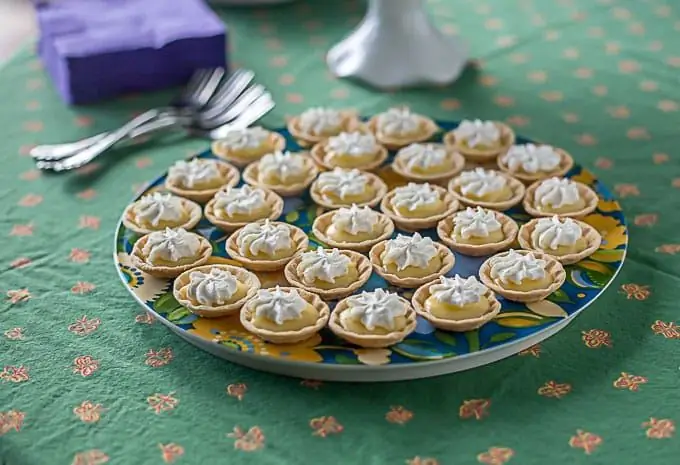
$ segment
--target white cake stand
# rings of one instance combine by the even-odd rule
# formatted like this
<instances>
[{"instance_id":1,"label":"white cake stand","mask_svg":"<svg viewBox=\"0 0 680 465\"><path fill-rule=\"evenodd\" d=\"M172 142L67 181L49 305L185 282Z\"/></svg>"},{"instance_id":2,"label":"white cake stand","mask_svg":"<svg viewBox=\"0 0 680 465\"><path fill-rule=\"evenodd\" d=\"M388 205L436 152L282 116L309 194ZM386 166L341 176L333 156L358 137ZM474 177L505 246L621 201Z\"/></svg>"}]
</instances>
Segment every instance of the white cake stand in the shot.
<instances>
[{"instance_id":1,"label":"white cake stand","mask_svg":"<svg viewBox=\"0 0 680 465\"><path fill-rule=\"evenodd\" d=\"M372 86L383 89L428 85L442 85L455 81L464 69L467 59L467 46L457 38L445 36L435 27L426 11L424 0L370 0L367 14L357 28L347 37L331 49L327 56L327 63L333 73L338 77L358 79Z\"/></svg>"}]
</instances>

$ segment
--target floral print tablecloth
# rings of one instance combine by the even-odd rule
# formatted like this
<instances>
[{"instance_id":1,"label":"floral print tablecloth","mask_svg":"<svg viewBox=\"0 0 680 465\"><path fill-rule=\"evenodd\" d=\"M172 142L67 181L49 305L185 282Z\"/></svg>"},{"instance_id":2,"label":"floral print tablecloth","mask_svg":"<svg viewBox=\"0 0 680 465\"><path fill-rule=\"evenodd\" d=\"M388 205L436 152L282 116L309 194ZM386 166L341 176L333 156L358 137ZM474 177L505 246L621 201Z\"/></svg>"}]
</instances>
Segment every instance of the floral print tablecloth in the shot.
<instances>
[{"instance_id":1,"label":"floral print tablecloth","mask_svg":"<svg viewBox=\"0 0 680 465\"><path fill-rule=\"evenodd\" d=\"M8 464L356 464L591 464L676 463L680 454L677 425L680 420L680 328L677 323L680 239L680 155L677 150L680 115L680 6L664 0L430 0L429 7L445 33L467 37L477 63L452 87L381 94L332 78L324 67L324 51L360 19L364 6L358 1L317 2L310 0L270 10L220 10L230 26L234 63L254 69L280 103L264 124L280 127L286 117L313 105L354 106L367 115L400 103L443 120L476 117L506 120L520 133L564 147L616 192L630 223L630 250L624 269L608 292L559 335L510 359L467 372L432 379L367 386L289 379L251 371L219 360L183 342L139 310L119 282L112 261L113 234L118 217L135 190L175 160L206 148L206 142L172 137L122 150L69 175L48 176L36 170L26 153L33 144L74 139L111 127L145 108L163 103L171 93L129 97L93 107L74 109L63 107L31 48L0 70L0 238L0 462Z\"/></svg>"}]
</instances>

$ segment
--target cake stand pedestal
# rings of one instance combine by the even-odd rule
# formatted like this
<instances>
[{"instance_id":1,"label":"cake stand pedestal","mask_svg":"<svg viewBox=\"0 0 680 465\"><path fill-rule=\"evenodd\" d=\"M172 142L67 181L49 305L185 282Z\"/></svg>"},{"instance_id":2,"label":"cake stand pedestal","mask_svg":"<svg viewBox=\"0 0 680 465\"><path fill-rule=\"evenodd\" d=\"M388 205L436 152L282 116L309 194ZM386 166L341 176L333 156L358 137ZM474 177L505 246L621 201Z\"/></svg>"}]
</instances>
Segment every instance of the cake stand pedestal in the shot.
<instances>
[{"instance_id":1,"label":"cake stand pedestal","mask_svg":"<svg viewBox=\"0 0 680 465\"><path fill-rule=\"evenodd\" d=\"M424 0L370 0L366 16L353 32L329 51L327 55L327 62L331 71L338 77L357 79L377 88L384 89L429 85L443 85L455 81L464 69L467 59L467 46L457 38L444 35L434 25L426 11Z\"/></svg>"}]
</instances>

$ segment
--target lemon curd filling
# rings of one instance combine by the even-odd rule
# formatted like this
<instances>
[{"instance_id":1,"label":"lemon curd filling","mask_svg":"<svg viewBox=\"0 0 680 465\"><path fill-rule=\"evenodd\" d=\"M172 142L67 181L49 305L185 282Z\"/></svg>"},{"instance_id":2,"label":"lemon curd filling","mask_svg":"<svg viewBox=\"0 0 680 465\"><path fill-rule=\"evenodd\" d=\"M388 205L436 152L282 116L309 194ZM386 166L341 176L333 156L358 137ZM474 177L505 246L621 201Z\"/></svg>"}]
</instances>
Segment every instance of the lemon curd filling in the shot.
<instances>
[{"instance_id":1,"label":"lemon curd filling","mask_svg":"<svg viewBox=\"0 0 680 465\"><path fill-rule=\"evenodd\" d=\"M342 276L335 278L334 282L331 282L317 278L309 283L305 283L312 287L320 289L329 290L339 288L347 287L353 283L358 279L358 271L355 264L351 263L348 266L346 274Z\"/></svg>"},{"instance_id":2,"label":"lemon curd filling","mask_svg":"<svg viewBox=\"0 0 680 465\"><path fill-rule=\"evenodd\" d=\"M587 241L583 238L579 238L573 245L561 245L554 249L550 248L544 250L551 255L560 256L576 253L580 252L586 249L587 245ZM535 243L534 246L538 246Z\"/></svg>"},{"instance_id":3,"label":"lemon curd filling","mask_svg":"<svg viewBox=\"0 0 680 465\"><path fill-rule=\"evenodd\" d=\"M430 165L432 166L425 167L417 165L412 167L411 171L415 174L424 175L434 175L438 174L442 171L447 171L453 167L453 163L447 159L443 163Z\"/></svg>"},{"instance_id":4,"label":"lemon curd filling","mask_svg":"<svg viewBox=\"0 0 680 465\"><path fill-rule=\"evenodd\" d=\"M568 213L578 211L586 207L586 201L580 197L576 202L568 204L563 205L557 208L556 208L549 204L547 205L538 204L536 207L539 210L548 213Z\"/></svg>"},{"instance_id":5,"label":"lemon curd filling","mask_svg":"<svg viewBox=\"0 0 680 465\"><path fill-rule=\"evenodd\" d=\"M374 231L360 232L356 234L350 234L349 232L345 231L334 225L330 225L326 233L330 238L338 242L361 242L374 239L379 235Z\"/></svg>"},{"instance_id":6,"label":"lemon curd filling","mask_svg":"<svg viewBox=\"0 0 680 465\"><path fill-rule=\"evenodd\" d=\"M499 280L495 280L505 289L509 290L526 292L535 290L544 289L550 286L553 282L551 278L547 275L542 278L538 279L523 279L519 284L511 281L504 283Z\"/></svg>"},{"instance_id":7,"label":"lemon curd filling","mask_svg":"<svg viewBox=\"0 0 680 465\"><path fill-rule=\"evenodd\" d=\"M324 192L323 195L335 204L343 204L350 205L354 203L359 204L370 200L375 198L375 190L371 185L366 185L363 192L359 194L348 194L342 197L332 192Z\"/></svg>"},{"instance_id":8,"label":"lemon curd filling","mask_svg":"<svg viewBox=\"0 0 680 465\"><path fill-rule=\"evenodd\" d=\"M262 316L255 317L252 321L253 325L258 328L275 332L298 331L304 328L312 326L316 323L319 317L319 311L311 305L307 304L302 310L298 318L287 320L280 324L266 317Z\"/></svg>"},{"instance_id":9,"label":"lemon curd filling","mask_svg":"<svg viewBox=\"0 0 680 465\"><path fill-rule=\"evenodd\" d=\"M276 250L273 254L268 254L263 251L256 254L252 254L248 246L244 254L247 258L259 260L277 260L290 257L294 254L294 248L289 248Z\"/></svg>"},{"instance_id":10,"label":"lemon curd filling","mask_svg":"<svg viewBox=\"0 0 680 465\"><path fill-rule=\"evenodd\" d=\"M489 310L490 304L488 299L482 295L477 302L461 305L460 306L439 301L436 297L430 296L425 302L424 309L434 316L438 318L450 320L460 320L476 318L485 314Z\"/></svg>"},{"instance_id":11,"label":"lemon curd filling","mask_svg":"<svg viewBox=\"0 0 680 465\"><path fill-rule=\"evenodd\" d=\"M225 302L220 305L228 305L237 302L242 299L246 296L249 289L249 287L242 282L238 281L236 290L232 296ZM188 300L192 300L188 295L188 285L180 290L180 296L184 299ZM199 304L196 301L195 304Z\"/></svg>"},{"instance_id":12,"label":"lemon curd filling","mask_svg":"<svg viewBox=\"0 0 680 465\"><path fill-rule=\"evenodd\" d=\"M427 218L442 213L446 210L446 206L444 202L438 199L434 202L420 205L411 211L407 206L399 207L395 207L395 211L405 218Z\"/></svg>"},{"instance_id":13,"label":"lemon curd filling","mask_svg":"<svg viewBox=\"0 0 680 465\"><path fill-rule=\"evenodd\" d=\"M453 234L452 236L456 242L463 244L476 245L481 245L495 243L500 242L506 238L502 230L490 232L487 236L471 236L468 238L463 237L459 234Z\"/></svg>"},{"instance_id":14,"label":"lemon curd filling","mask_svg":"<svg viewBox=\"0 0 680 465\"><path fill-rule=\"evenodd\" d=\"M379 326L375 326L373 330L369 330L359 319L353 318L342 319L342 325L344 329L352 333L364 335L385 335L395 331ZM407 323L405 316L396 316L394 319L394 328L405 328Z\"/></svg>"},{"instance_id":15,"label":"lemon curd filling","mask_svg":"<svg viewBox=\"0 0 680 465\"><path fill-rule=\"evenodd\" d=\"M330 159L333 163L333 165L338 167L345 168L351 168L368 164L375 160L375 153L369 153L358 155L354 155L339 153L330 153Z\"/></svg>"},{"instance_id":16,"label":"lemon curd filling","mask_svg":"<svg viewBox=\"0 0 680 465\"><path fill-rule=\"evenodd\" d=\"M271 152L274 148L267 140L257 147L244 147L236 149L231 149L231 155L238 158L245 160L254 160L266 154Z\"/></svg>"},{"instance_id":17,"label":"lemon curd filling","mask_svg":"<svg viewBox=\"0 0 680 465\"><path fill-rule=\"evenodd\" d=\"M509 186L505 186L501 189L489 192L482 195L476 195L470 191L466 194L462 194L461 190L459 185L458 192L465 197L475 201L488 202L498 202L507 200L512 197L513 193Z\"/></svg>"},{"instance_id":18,"label":"lemon curd filling","mask_svg":"<svg viewBox=\"0 0 680 465\"><path fill-rule=\"evenodd\" d=\"M181 215L178 219L174 220L159 220L156 225L151 222L143 219L138 219L138 225L149 228L157 229L174 228L181 225L185 223L189 220L190 216L188 212L183 208Z\"/></svg>"},{"instance_id":19,"label":"lemon curd filling","mask_svg":"<svg viewBox=\"0 0 680 465\"><path fill-rule=\"evenodd\" d=\"M441 259L438 255L431 258L425 267L408 266L400 270L397 264L392 262L388 263L384 263L385 252L381 257L385 270L390 273L404 278L418 278L430 275L436 273L441 269L442 265Z\"/></svg>"},{"instance_id":20,"label":"lemon curd filling","mask_svg":"<svg viewBox=\"0 0 680 465\"><path fill-rule=\"evenodd\" d=\"M277 173L260 174L259 181L265 184L272 185L289 185L294 184L298 182L304 181L307 176L307 171L302 171L298 173L288 173L284 180Z\"/></svg>"},{"instance_id":21,"label":"lemon curd filling","mask_svg":"<svg viewBox=\"0 0 680 465\"><path fill-rule=\"evenodd\" d=\"M213 178L194 182L192 186L188 186L183 183L182 182L181 187L191 190L201 190L216 189L220 187L225 184L225 179L221 176L217 176Z\"/></svg>"},{"instance_id":22,"label":"lemon curd filling","mask_svg":"<svg viewBox=\"0 0 680 465\"><path fill-rule=\"evenodd\" d=\"M261 207L254 209L248 213L234 213L233 215L229 215L224 209L219 209L215 212L215 216L220 219L225 220L239 222L253 221L265 218L269 215L270 211L270 205L262 205Z\"/></svg>"}]
</instances>

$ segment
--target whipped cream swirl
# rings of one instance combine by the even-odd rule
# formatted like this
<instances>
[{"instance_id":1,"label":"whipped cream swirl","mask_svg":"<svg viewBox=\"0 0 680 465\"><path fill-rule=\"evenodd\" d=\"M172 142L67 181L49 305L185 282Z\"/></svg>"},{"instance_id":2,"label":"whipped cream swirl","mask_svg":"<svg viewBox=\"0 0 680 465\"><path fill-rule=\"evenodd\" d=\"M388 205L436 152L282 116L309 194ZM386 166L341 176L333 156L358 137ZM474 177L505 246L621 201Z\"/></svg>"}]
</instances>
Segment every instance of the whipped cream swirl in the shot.
<instances>
[{"instance_id":1,"label":"whipped cream swirl","mask_svg":"<svg viewBox=\"0 0 680 465\"><path fill-rule=\"evenodd\" d=\"M283 152L277 151L277 152L265 155L259 162L259 170L261 175L266 176L275 176L283 182L291 177L295 177L306 171L305 158L301 155L288 152Z\"/></svg>"},{"instance_id":2,"label":"whipped cream swirl","mask_svg":"<svg viewBox=\"0 0 680 465\"><path fill-rule=\"evenodd\" d=\"M254 298L255 314L255 318L263 318L281 325L288 321L298 319L308 304L295 290L282 290L278 285L273 289L263 289L259 290Z\"/></svg>"},{"instance_id":3,"label":"whipped cream swirl","mask_svg":"<svg viewBox=\"0 0 680 465\"><path fill-rule=\"evenodd\" d=\"M269 137L269 132L261 127L257 126L252 128L236 129L232 130L225 134L224 138L219 142L231 149L241 150L246 149L255 149L263 146Z\"/></svg>"},{"instance_id":4,"label":"whipped cream swirl","mask_svg":"<svg viewBox=\"0 0 680 465\"><path fill-rule=\"evenodd\" d=\"M409 211L413 211L422 206L433 204L440 200L440 195L438 191L432 188L432 186L428 183L421 184L409 183L405 186L399 187L394 189L394 193L391 201L393 206L397 208L405 208Z\"/></svg>"},{"instance_id":5,"label":"whipped cream swirl","mask_svg":"<svg viewBox=\"0 0 680 465\"><path fill-rule=\"evenodd\" d=\"M501 137L501 133L496 125L490 121L482 121L478 119L474 120L463 120L460 124L454 131L455 138L465 141L469 147L474 148L478 146L491 146L497 143Z\"/></svg>"},{"instance_id":6,"label":"whipped cream swirl","mask_svg":"<svg viewBox=\"0 0 680 465\"><path fill-rule=\"evenodd\" d=\"M137 221L149 223L153 226L157 226L161 221L175 222L180 221L184 215L184 210L181 198L172 195L156 192L145 196L135 203L133 208L133 212Z\"/></svg>"},{"instance_id":7,"label":"whipped cream swirl","mask_svg":"<svg viewBox=\"0 0 680 465\"><path fill-rule=\"evenodd\" d=\"M344 200L348 196L363 194L368 183L368 177L356 169L348 170L336 167L333 171L321 173L317 180L317 185L320 192L324 198L327 198L327 194L332 194Z\"/></svg>"},{"instance_id":8,"label":"whipped cream swirl","mask_svg":"<svg viewBox=\"0 0 680 465\"><path fill-rule=\"evenodd\" d=\"M266 194L262 189L256 188L246 185L238 188L234 187L228 187L218 192L215 196L214 210L223 211L230 217L237 215L248 215L266 205Z\"/></svg>"},{"instance_id":9,"label":"whipped cream swirl","mask_svg":"<svg viewBox=\"0 0 680 465\"><path fill-rule=\"evenodd\" d=\"M460 306L479 302L481 298L486 292L487 288L477 280L475 276L463 278L457 274L452 278L440 277L439 282L430 286L430 294L439 302L451 305Z\"/></svg>"},{"instance_id":10,"label":"whipped cream swirl","mask_svg":"<svg viewBox=\"0 0 680 465\"><path fill-rule=\"evenodd\" d=\"M335 155L342 155L358 157L374 154L378 149L377 143L375 137L371 134L365 134L358 132L349 133L343 132L338 135L329 138L326 144L327 152L331 152Z\"/></svg>"},{"instance_id":11,"label":"whipped cream swirl","mask_svg":"<svg viewBox=\"0 0 680 465\"><path fill-rule=\"evenodd\" d=\"M454 218L454 234L466 239L473 237L487 237L492 233L500 230L502 227L501 223L498 221L494 212L480 207L473 208L469 207L464 210L457 213Z\"/></svg>"},{"instance_id":12,"label":"whipped cream swirl","mask_svg":"<svg viewBox=\"0 0 680 465\"><path fill-rule=\"evenodd\" d=\"M522 169L524 172L534 174L540 172L549 172L554 170L560 165L561 157L553 147L548 145L542 145L527 144L523 145L513 145L506 154L502 156L501 161L506 164L509 169L514 172Z\"/></svg>"},{"instance_id":13,"label":"whipped cream swirl","mask_svg":"<svg viewBox=\"0 0 680 465\"><path fill-rule=\"evenodd\" d=\"M384 254L382 258L384 264L389 264L393 263L397 266L397 270L401 271L410 266L417 268L426 268L432 258L438 254L438 250L433 241L428 237L423 238L418 232L410 236L400 234L394 239L389 240L386 244Z\"/></svg>"},{"instance_id":14,"label":"whipped cream swirl","mask_svg":"<svg viewBox=\"0 0 680 465\"><path fill-rule=\"evenodd\" d=\"M198 236L181 228L173 229L167 228L163 231L156 231L149 234L147 241L142 248L142 252L151 264L157 263L160 261L177 262L185 258L197 257L201 242Z\"/></svg>"},{"instance_id":15,"label":"whipped cream swirl","mask_svg":"<svg viewBox=\"0 0 680 465\"><path fill-rule=\"evenodd\" d=\"M341 254L339 250L335 248L329 251L320 247L315 251L306 252L302 254L299 266L302 271L303 278L306 283L313 283L316 279L330 283L335 283L335 279L347 274L351 260L347 255Z\"/></svg>"},{"instance_id":16,"label":"whipped cream swirl","mask_svg":"<svg viewBox=\"0 0 680 465\"><path fill-rule=\"evenodd\" d=\"M472 194L478 197L504 189L508 183L506 178L499 173L493 170L488 170L478 167L473 170L462 172L458 179L461 192L464 196Z\"/></svg>"},{"instance_id":17,"label":"whipped cream swirl","mask_svg":"<svg viewBox=\"0 0 680 465\"><path fill-rule=\"evenodd\" d=\"M409 109L403 108L392 108L378 116L377 122L378 130L389 136L404 136L412 134L418 131L420 123L420 117L416 114L412 113Z\"/></svg>"},{"instance_id":18,"label":"whipped cream swirl","mask_svg":"<svg viewBox=\"0 0 680 465\"><path fill-rule=\"evenodd\" d=\"M343 121L342 113L337 110L328 108L317 107L311 108L302 113L299 118L299 125L303 132L312 135L323 135L337 130L341 128Z\"/></svg>"},{"instance_id":19,"label":"whipped cream swirl","mask_svg":"<svg viewBox=\"0 0 680 465\"><path fill-rule=\"evenodd\" d=\"M251 223L245 226L241 231L238 238L238 243L239 249L242 254L248 252L253 255L257 255L261 253L272 256L279 250L291 249L292 245L291 229L287 225L280 223L273 223L266 219L264 222L255 223Z\"/></svg>"},{"instance_id":20,"label":"whipped cream swirl","mask_svg":"<svg viewBox=\"0 0 680 465\"><path fill-rule=\"evenodd\" d=\"M339 230L343 231L351 235L356 235L362 233L370 233L373 229L374 225L378 223L379 219L379 213L366 206L361 208L354 204L349 208L341 208L334 213L333 222Z\"/></svg>"},{"instance_id":21,"label":"whipped cream swirl","mask_svg":"<svg viewBox=\"0 0 680 465\"><path fill-rule=\"evenodd\" d=\"M238 290L238 281L235 276L226 270L214 267L207 273L200 271L194 271L189 274L190 281L187 287L187 293L190 298L202 305L211 306L218 306L226 304Z\"/></svg>"},{"instance_id":22,"label":"whipped cream swirl","mask_svg":"<svg viewBox=\"0 0 680 465\"><path fill-rule=\"evenodd\" d=\"M396 318L406 316L406 307L396 294L387 292L382 289L377 289L372 292L363 292L359 295L353 296L347 299L348 309L341 314L341 321L352 320L359 321L370 331L380 328L387 330L393 330L398 329L395 324Z\"/></svg>"},{"instance_id":23,"label":"whipped cream swirl","mask_svg":"<svg viewBox=\"0 0 680 465\"><path fill-rule=\"evenodd\" d=\"M504 284L513 283L518 285L527 279L532 280L536 280L544 278L546 273L545 268L548 263L544 260L536 258L532 253L519 253L511 248L508 253L492 257L490 261L490 276Z\"/></svg>"},{"instance_id":24,"label":"whipped cream swirl","mask_svg":"<svg viewBox=\"0 0 680 465\"><path fill-rule=\"evenodd\" d=\"M561 246L573 246L582 236L582 229L576 222L569 218L561 219L556 215L551 218L542 218L538 220L532 234L532 238L535 244L543 250L554 250Z\"/></svg>"},{"instance_id":25,"label":"whipped cream swirl","mask_svg":"<svg viewBox=\"0 0 680 465\"><path fill-rule=\"evenodd\" d=\"M192 189L195 185L208 182L223 177L215 160L208 160L194 159L188 162L186 161L178 161L169 169L168 178L180 185Z\"/></svg>"},{"instance_id":26,"label":"whipped cream swirl","mask_svg":"<svg viewBox=\"0 0 680 465\"><path fill-rule=\"evenodd\" d=\"M559 208L577 203L580 199L580 195L577 184L566 178L560 178L554 177L544 181L539 184L534 193L534 202L538 205L546 207Z\"/></svg>"},{"instance_id":27,"label":"whipped cream swirl","mask_svg":"<svg viewBox=\"0 0 680 465\"><path fill-rule=\"evenodd\" d=\"M397 156L404 159L407 168L411 171L415 168L426 169L443 165L447 157L447 150L440 145L436 144L422 144L414 143L402 149L398 152Z\"/></svg>"}]
</instances>

